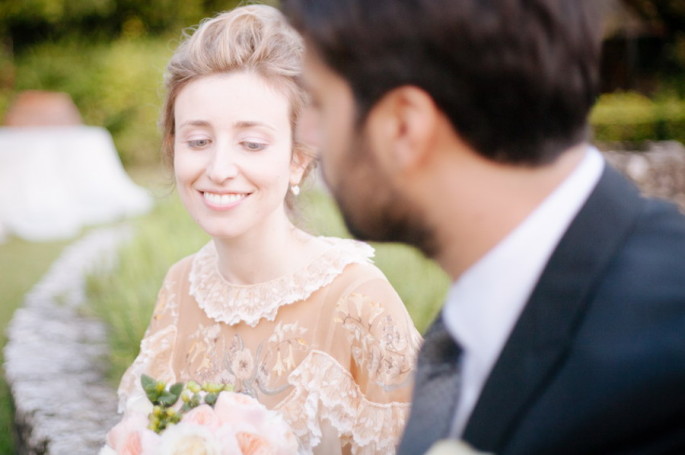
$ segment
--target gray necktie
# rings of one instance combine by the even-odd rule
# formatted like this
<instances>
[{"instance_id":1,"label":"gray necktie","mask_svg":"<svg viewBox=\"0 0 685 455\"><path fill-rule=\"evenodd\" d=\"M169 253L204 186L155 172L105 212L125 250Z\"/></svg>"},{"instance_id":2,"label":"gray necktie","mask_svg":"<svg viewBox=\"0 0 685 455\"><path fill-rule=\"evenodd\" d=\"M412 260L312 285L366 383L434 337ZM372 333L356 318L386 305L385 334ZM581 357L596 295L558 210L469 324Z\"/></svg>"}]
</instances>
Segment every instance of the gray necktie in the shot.
<instances>
[{"instance_id":1,"label":"gray necktie","mask_svg":"<svg viewBox=\"0 0 685 455\"><path fill-rule=\"evenodd\" d=\"M410 415L397 455L415 455L424 454L436 440L449 437L452 427L460 385L460 358L462 351L449 334L440 315L431 326L425 336L423 345L419 353Z\"/></svg>"}]
</instances>

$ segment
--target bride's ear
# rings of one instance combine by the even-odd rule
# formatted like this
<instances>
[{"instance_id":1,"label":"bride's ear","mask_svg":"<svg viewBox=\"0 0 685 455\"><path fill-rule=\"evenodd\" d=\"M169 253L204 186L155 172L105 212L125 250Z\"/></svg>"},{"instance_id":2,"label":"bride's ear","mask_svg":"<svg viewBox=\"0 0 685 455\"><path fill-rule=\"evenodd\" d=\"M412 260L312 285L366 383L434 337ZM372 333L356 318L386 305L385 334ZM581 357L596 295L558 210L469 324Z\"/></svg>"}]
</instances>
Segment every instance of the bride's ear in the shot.
<instances>
[{"instance_id":1,"label":"bride's ear","mask_svg":"<svg viewBox=\"0 0 685 455\"><path fill-rule=\"evenodd\" d=\"M316 158L312 150L310 150L306 145L296 143L293 148L292 156L290 166L290 185L298 185L305 179L309 172L315 165Z\"/></svg>"}]
</instances>

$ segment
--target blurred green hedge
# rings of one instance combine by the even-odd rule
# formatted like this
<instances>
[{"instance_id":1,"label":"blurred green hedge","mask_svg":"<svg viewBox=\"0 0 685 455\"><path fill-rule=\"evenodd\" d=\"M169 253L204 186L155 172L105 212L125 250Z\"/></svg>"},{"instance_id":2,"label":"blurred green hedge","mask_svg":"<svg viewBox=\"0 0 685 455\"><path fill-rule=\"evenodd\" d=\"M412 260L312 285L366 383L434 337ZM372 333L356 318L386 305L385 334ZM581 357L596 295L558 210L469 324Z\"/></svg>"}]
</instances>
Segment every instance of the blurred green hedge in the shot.
<instances>
[{"instance_id":1,"label":"blurred green hedge","mask_svg":"<svg viewBox=\"0 0 685 455\"><path fill-rule=\"evenodd\" d=\"M162 73L183 29L198 23L202 19L232 8L242 0L0 0L0 121L15 95L24 90L46 90L66 92L72 96L86 124L103 126L110 130L124 165L145 165L159 162L159 136L156 125L162 97ZM262 0L254 2L276 5L277 0Z\"/></svg>"},{"instance_id":2,"label":"blurred green hedge","mask_svg":"<svg viewBox=\"0 0 685 455\"><path fill-rule=\"evenodd\" d=\"M674 94L663 94L650 98L635 92L617 92L601 95L591 114L590 118L594 133L594 139L599 142L641 143L645 141L664 140L676 140L685 143L685 99L681 98Z\"/></svg>"},{"instance_id":3,"label":"blurred green hedge","mask_svg":"<svg viewBox=\"0 0 685 455\"><path fill-rule=\"evenodd\" d=\"M157 120L163 94L163 70L176 45L171 40L159 39L145 39L131 40L121 39L110 43L87 45L76 41L43 44L31 49L14 60L14 87L0 92L0 113L4 114L16 93L31 89L60 91L69 93L80 110L85 124L103 126L110 130L124 165L146 165L159 162L158 150L160 141L157 126Z\"/></svg>"}]
</instances>

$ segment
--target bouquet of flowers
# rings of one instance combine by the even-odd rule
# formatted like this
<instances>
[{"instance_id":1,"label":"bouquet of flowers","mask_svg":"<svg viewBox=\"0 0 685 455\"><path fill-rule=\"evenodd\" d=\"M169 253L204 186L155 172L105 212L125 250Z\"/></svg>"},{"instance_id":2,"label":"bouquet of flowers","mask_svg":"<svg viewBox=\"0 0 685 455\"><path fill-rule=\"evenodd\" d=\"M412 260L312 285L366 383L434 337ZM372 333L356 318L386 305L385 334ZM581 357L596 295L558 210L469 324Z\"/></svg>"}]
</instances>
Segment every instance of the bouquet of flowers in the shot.
<instances>
[{"instance_id":1,"label":"bouquet of flowers","mask_svg":"<svg viewBox=\"0 0 685 455\"><path fill-rule=\"evenodd\" d=\"M149 401L146 405L128 412L122 421L109 432L106 446L100 451L100 455L242 455L292 455L297 453L297 441L289 427L277 413L270 411L256 400L244 394L233 392L232 387L220 384L177 383L169 386L148 376L142 375L141 383Z\"/></svg>"}]
</instances>

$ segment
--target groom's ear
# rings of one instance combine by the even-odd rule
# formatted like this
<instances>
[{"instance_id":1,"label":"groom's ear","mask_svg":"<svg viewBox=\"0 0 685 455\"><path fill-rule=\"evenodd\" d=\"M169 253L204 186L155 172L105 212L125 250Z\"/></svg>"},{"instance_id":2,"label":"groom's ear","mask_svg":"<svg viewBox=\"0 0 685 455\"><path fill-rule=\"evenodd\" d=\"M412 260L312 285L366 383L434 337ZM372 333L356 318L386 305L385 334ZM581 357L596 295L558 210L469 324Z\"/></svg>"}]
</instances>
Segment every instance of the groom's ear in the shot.
<instances>
[{"instance_id":1,"label":"groom's ear","mask_svg":"<svg viewBox=\"0 0 685 455\"><path fill-rule=\"evenodd\" d=\"M377 155L382 165L393 174L397 173L401 175L416 170L422 166L434 150L437 123L440 113L432 98L423 90L414 86L401 86L387 93L377 102L369 113L367 124L368 137L371 142L371 147Z\"/></svg>"}]
</instances>

